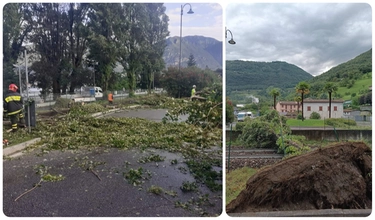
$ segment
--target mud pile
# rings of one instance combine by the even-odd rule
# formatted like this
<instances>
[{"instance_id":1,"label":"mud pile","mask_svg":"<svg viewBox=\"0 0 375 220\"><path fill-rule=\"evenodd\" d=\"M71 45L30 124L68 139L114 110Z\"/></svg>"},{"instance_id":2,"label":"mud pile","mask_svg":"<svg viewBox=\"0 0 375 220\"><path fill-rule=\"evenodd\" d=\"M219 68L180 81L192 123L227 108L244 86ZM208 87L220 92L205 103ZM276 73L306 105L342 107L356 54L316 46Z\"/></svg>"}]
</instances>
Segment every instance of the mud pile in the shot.
<instances>
[{"instance_id":1,"label":"mud pile","mask_svg":"<svg viewBox=\"0 0 375 220\"><path fill-rule=\"evenodd\" d=\"M365 143L359 142L346 142L315 150L303 155L283 160L271 166L265 167L260 170L247 181L246 188L232 201L226 207L227 213L257 212L262 211L283 211L302 210L325 209L371 209L372 201L372 159L371 150Z\"/></svg>"}]
</instances>

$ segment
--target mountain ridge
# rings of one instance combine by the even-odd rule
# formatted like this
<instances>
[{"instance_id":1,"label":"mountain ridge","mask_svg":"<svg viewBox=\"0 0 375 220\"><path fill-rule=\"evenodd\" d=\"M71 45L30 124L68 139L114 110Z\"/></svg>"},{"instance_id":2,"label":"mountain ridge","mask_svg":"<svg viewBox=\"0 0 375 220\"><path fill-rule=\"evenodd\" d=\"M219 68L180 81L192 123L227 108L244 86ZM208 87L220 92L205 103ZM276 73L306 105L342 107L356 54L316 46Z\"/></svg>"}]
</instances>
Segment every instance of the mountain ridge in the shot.
<instances>
[{"instance_id":1,"label":"mountain ridge","mask_svg":"<svg viewBox=\"0 0 375 220\"><path fill-rule=\"evenodd\" d=\"M223 65L222 57L223 51L222 41L219 41L213 38L196 35L192 36L188 36L182 37L181 48L181 67L186 67L190 55L193 55L196 62L196 66L203 69L208 68L212 70L221 69ZM180 37L174 36L166 39L166 47L163 56L164 62L165 60L166 67L173 66L179 66L180 48Z\"/></svg>"}]
</instances>

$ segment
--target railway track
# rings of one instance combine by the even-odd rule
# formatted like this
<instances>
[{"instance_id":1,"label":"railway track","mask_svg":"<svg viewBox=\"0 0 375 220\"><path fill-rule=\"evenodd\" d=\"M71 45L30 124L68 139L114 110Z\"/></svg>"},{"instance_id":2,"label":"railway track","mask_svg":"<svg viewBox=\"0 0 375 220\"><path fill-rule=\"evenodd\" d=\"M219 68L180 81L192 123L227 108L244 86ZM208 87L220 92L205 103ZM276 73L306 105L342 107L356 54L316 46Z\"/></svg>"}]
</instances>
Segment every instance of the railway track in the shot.
<instances>
[{"instance_id":1,"label":"railway track","mask_svg":"<svg viewBox=\"0 0 375 220\"><path fill-rule=\"evenodd\" d=\"M282 154L277 153L277 150L273 149L228 149L227 147L226 152L226 156L232 158L240 158L238 159L245 158L275 158L282 159L284 155Z\"/></svg>"},{"instance_id":2,"label":"railway track","mask_svg":"<svg viewBox=\"0 0 375 220\"><path fill-rule=\"evenodd\" d=\"M249 167L258 169L264 166L270 165L282 160L285 155L278 153L276 149L249 149L238 147L234 147L233 149L229 149L227 146L226 151L226 169L235 169L243 167Z\"/></svg>"}]
</instances>

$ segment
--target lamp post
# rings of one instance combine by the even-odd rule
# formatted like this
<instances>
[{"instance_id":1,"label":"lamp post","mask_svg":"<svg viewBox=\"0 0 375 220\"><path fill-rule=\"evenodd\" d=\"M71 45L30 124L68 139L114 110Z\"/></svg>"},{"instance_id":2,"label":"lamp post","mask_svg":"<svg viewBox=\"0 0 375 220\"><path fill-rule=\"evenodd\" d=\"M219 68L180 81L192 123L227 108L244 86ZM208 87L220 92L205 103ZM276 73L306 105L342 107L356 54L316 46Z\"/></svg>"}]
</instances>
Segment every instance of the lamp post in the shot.
<instances>
[{"instance_id":1,"label":"lamp post","mask_svg":"<svg viewBox=\"0 0 375 220\"><path fill-rule=\"evenodd\" d=\"M233 35L231 31L230 30L226 28L225 31L225 38L227 38L227 33L228 31L231 35L231 38L228 42L228 43L233 45L237 43L233 40Z\"/></svg>"},{"instance_id":2,"label":"lamp post","mask_svg":"<svg viewBox=\"0 0 375 220\"><path fill-rule=\"evenodd\" d=\"M29 94L29 90L28 88L29 84L28 77L27 58L27 51L26 46L24 51L25 61L25 66L26 82L26 86L27 102L27 114L28 118L27 116L28 124L28 131L31 132L31 127L30 123L31 125L30 118L30 111Z\"/></svg>"},{"instance_id":3,"label":"lamp post","mask_svg":"<svg viewBox=\"0 0 375 220\"><path fill-rule=\"evenodd\" d=\"M13 64L13 66L18 68L19 83L20 94L22 97L22 85L21 82L22 84L21 75L21 69L19 68L22 68L18 65Z\"/></svg>"},{"instance_id":4,"label":"lamp post","mask_svg":"<svg viewBox=\"0 0 375 220\"><path fill-rule=\"evenodd\" d=\"M180 74L181 66L181 62L182 46L182 22L183 8L187 5L191 6L190 7L190 10L186 13L189 14L193 14L194 12L193 13L191 4L187 3L183 5L181 5L181 12L180 27L180 49L179 64L179 72Z\"/></svg>"}]
</instances>

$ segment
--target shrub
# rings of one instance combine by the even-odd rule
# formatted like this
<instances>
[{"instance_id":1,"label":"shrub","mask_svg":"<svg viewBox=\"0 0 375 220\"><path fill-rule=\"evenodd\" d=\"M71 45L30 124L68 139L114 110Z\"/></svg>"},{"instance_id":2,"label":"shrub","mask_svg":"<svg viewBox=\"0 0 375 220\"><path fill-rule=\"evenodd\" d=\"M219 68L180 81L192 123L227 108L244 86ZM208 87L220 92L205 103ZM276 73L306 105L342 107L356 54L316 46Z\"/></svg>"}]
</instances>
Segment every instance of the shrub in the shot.
<instances>
[{"instance_id":1,"label":"shrub","mask_svg":"<svg viewBox=\"0 0 375 220\"><path fill-rule=\"evenodd\" d=\"M70 99L62 98L60 98L60 97L56 99L55 106L57 108L65 108L69 107L69 103L72 101Z\"/></svg>"},{"instance_id":2,"label":"shrub","mask_svg":"<svg viewBox=\"0 0 375 220\"><path fill-rule=\"evenodd\" d=\"M297 119L300 120L302 120L302 114L301 113L297 115Z\"/></svg>"},{"instance_id":3,"label":"shrub","mask_svg":"<svg viewBox=\"0 0 375 220\"><path fill-rule=\"evenodd\" d=\"M245 147L256 148L273 148L277 147L276 142L282 130L283 135L286 135L290 133L290 128L286 124L286 119L284 116L280 116L277 111L273 110L268 112L264 115L254 119L244 122L245 124L242 130L242 134L238 137Z\"/></svg>"},{"instance_id":4,"label":"shrub","mask_svg":"<svg viewBox=\"0 0 375 220\"><path fill-rule=\"evenodd\" d=\"M281 137L278 138L277 143L279 151L284 153L284 155L293 156L299 155L309 151L312 149L310 147L306 146L306 137L301 135L286 135L281 138Z\"/></svg>"},{"instance_id":5,"label":"shrub","mask_svg":"<svg viewBox=\"0 0 375 220\"><path fill-rule=\"evenodd\" d=\"M316 112L312 112L310 116L310 119L320 119L321 118L320 114Z\"/></svg>"},{"instance_id":6,"label":"shrub","mask_svg":"<svg viewBox=\"0 0 375 220\"><path fill-rule=\"evenodd\" d=\"M335 127L343 127L352 126L356 126L356 122L353 120L342 118L330 118L325 120L325 124L328 125Z\"/></svg>"},{"instance_id":7,"label":"shrub","mask_svg":"<svg viewBox=\"0 0 375 220\"><path fill-rule=\"evenodd\" d=\"M254 148L271 148L275 147L276 139L277 141L277 136L272 128L271 123L270 123L266 121L258 120L254 120L246 124L242 130L242 134L239 137L245 146L245 147Z\"/></svg>"},{"instance_id":8,"label":"shrub","mask_svg":"<svg viewBox=\"0 0 375 220\"><path fill-rule=\"evenodd\" d=\"M235 130L238 131L242 131L246 124L245 122L237 122L235 126Z\"/></svg>"}]
</instances>

